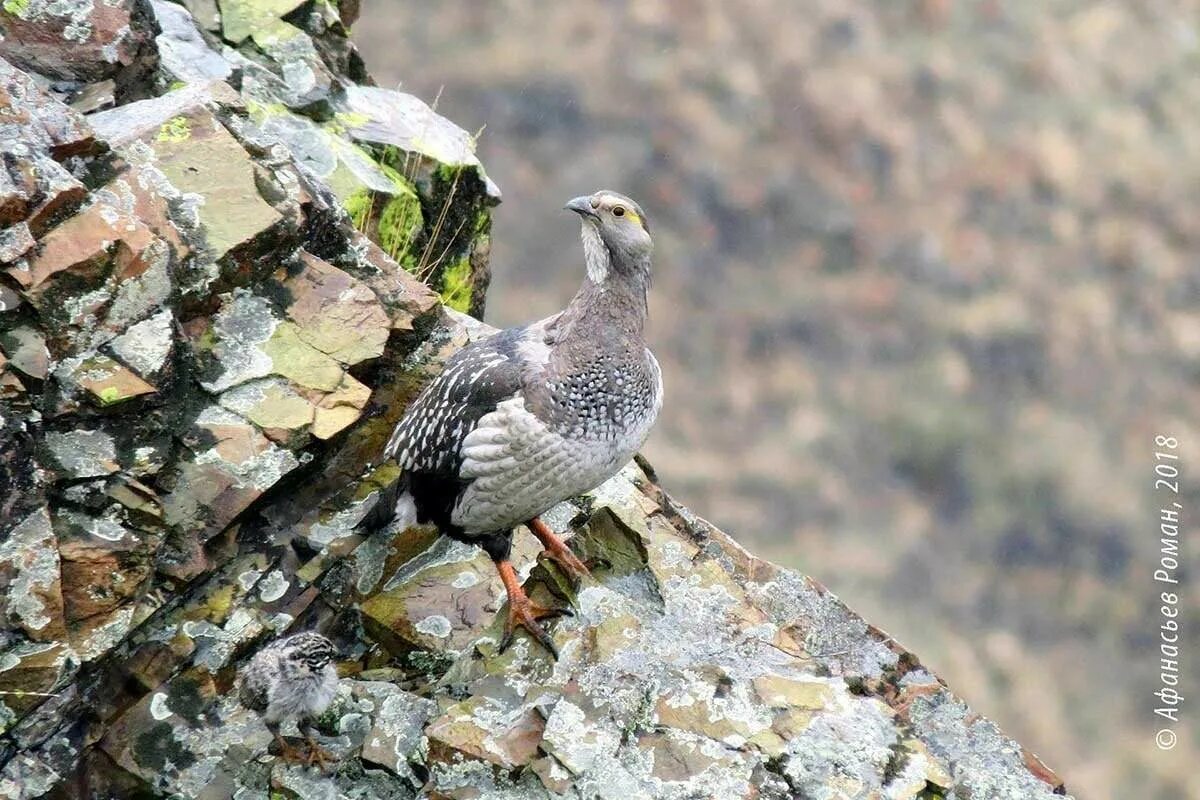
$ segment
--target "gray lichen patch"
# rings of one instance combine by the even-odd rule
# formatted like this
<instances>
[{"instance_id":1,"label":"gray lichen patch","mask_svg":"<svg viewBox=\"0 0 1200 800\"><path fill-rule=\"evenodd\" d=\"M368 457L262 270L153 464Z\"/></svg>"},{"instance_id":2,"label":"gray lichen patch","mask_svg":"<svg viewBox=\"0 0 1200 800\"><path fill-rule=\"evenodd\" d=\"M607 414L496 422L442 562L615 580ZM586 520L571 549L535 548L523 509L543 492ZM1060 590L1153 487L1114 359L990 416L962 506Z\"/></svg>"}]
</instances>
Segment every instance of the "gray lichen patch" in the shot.
<instances>
[{"instance_id":1,"label":"gray lichen patch","mask_svg":"<svg viewBox=\"0 0 1200 800\"><path fill-rule=\"evenodd\" d=\"M237 479L239 485L263 491L277 483L281 477L299 465L299 460L291 451L277 446L272 442L265 442L248 450L225 450L219 445L196 454L195 463L199 465L212 465ZM202 412L196 420L199 425L246 427L243 418L215 407L210 407Z\"/></svg>"},{"instance_id":2,"label":"gray lichen patch","mask_svg":"<svg viewBox=\"0 0 1200 800\"><path fill-rule=\"evenodd\" d=\"M200 383L206 390L216 393L241 383L270 375L273 367L272 359L261 349L271 338L280 321L274 315L270 301L239 288L231 294L214 317L212 329L214 340L210 350L218 366L214 378Z\"/></svg>"},{"instance_id":3,"label":"gray lichen patch","mask_svg":"<svg viewBox=\"0 0 1200 800\"><path fill-rule=\"evenodd\" d=\"M805 651L837 674L877 678L896 665L898 656L891 648L868 633L867 623L851 611L834 595L805 577L789 571L779 570L765 584L751 583L746 590L777 624L795 626L803 632Z\"/></svg>"},{"instance_id":4,"label":"gray lichen patch","mask_svg":"<svg viewBox=\"0 0 1200 800\"><path fill-rule=\"evenodd\" d=\"M38 640L55 639L63 634L61 581L57 543L47 511L43 509L31 514L13 526L0 542L0 575L6 578L7 589L0 599L0 605L6 618L24 630L27 635Z\"/></svg>"},{"instance_id":5,"label":"gray lichen patch","mask_svg":"<svg viewBox=\"0 0 1200 800\"><path fill-rule=\"evenodd\" d=\"M116 357L144 378L151 379L162 369L171 351L173 344L173 316L169 310L163 310L147 319L132 325L121 335L113 339L109 346Z\"/></svg>"},{"instance_id":6,"label":"gray lichen patch","mask_svg":"<svg viewBox=\"0 0 1200 800\"><path fill-rule=\"evenodd\" d=\"M277 570L273 570L259 582L258 587L260 599L266 603L271 603L277 600L283 596L287 590L290 584L281 571Z\"/></svg>"},{"instance_id":7,"label":"gray lichen patch","mask_svg":"<svg viewBox=\"0 0 1200 800\"><path fill-rule=\"evenodd\" d=\"M144 272L118 282L104 321L105 331L102 338L107 339L113 330L125 330L127 337L131 332L135 338L128 340L128 345L144 353L143 358L153 359L171 337L171 329L160 320L161 312L150 319L158 321L140 329L136 322L166 304L174 288L170 272L170 250L168 244L159 238L146 245L140 256L145 265ZM99 345L100 341L94 341L93 346ZM157 370L156 365L148 371Z\"/></svg>"},{"instance_id":8,"label":"gray lichen patch","mask_svg":"<svg viewBox=\"0 0 1200 800\"><path fill-rule=\"evenodd\" d=\"M105 622L95 625L81 634L78 638L77 648L82 661L87 662L92 661L104 655L123 640L132 628L136 607L129 605L119 609Z\"/></svg>"},{"instance_id":9,"label":"gray lichen patch","mask_svg":"<svg viewBox=\"0 0 1200 800\"><path fill-rule=\"evenodd\" d=\"M1063 796L1029 771L1022 749L1000 731L994 722L971 712L963 702L944 690L936 694L917 698L913 703L910 716L914 730L932 754L944 763L955 765L956 784L972 795L1000 800L1049 800Z\"/></svg>"},{"instance_id":10,"label":"gray lichen patch","mask_svg":"<svg viewBox=\"0 0 1200 800\"><path fill-rule=\"evenodd\" d=\"M325 520L314 522L307 532L306 537L312 544L323 547L339 539L353 535L371 506L365 499L354 503L350 507L340 510ZM384 557L373 554L369 555L363 550L362 558L365 566L376 565L383 566ZM374 581L370 581L364 585L360 585L360 591L367 592L374 586ZM375 582L382 576L381 574L376 576Z\"/></svg>"},{"instance_id":11,"label":"gray lichen patch","mask_svg":"<svg viewBox=\"0 0 1200 800\"><path fill-rule=\"evenodd\" d=\"M288 381L274 377L249 380L222 393L219 398L220 404L263 429L278 429L292 431L302 431L311 426L315 418L315 409L310 401L295 390Z\"/></svg>"},{"instance_id":12,"label":"gray lichen patch","mask_svg":"<svg viewBox=\"0 0 1200 800\"><path fill-rule=\"evenodd\" d=\"M180 630L196 643L196 654L193 660L196 665L214 674L227 665L238 648L259 637L265 632L266 626L264 621L258 614L246 609L235 609L221 627L205 621L185 623Z\"/></svg>"},{"instance_id":13,"label":"gray lichen patch","mask_svg":"<svg viewBox=\"0 0 1200 800\"><path fill-rule=\"evenodd\" d=\"M843 688L798 736L788 741L783 763L783 773L796 793L819 800L837 800L842 797L867 796L882 791L891 778L885 773L899 735L889 709L876 699L852 696Z\"/></svg>"},{"instance_id":14,"label":"gray lichen patch","mask_svg":"<svg viewBox=\"0 0 1200 800\"><path fill-rule=\"evenodd\" d=\"M0 775L0 796L17 800L31 800L45 795L61 782L62 777L44 762L24 753L19 753L5 765Z\"/></svg>"},{"instance_id":15,"label":"gray lichen patch","mask_svg":"<svg viewBox=\"0 0 1200 800\"><path fill-rule=\"evenodd\" d=\"M65 476L73 478L85 478L102 476L112 474L118 470L116 447L113 437L102 430L79 429L66 432L50 432L45 435L46 445Z\"/></svg>"},{"instance_id":16,"label":"gray lichen patch","mask_svg":"<svg viewBox=\"0 0 1200 800\"><path fill-rule=\"evenodd\" d=\"M426 722L436 713L436 703L405 692L388 683L355 682L354 692L371 697L373 704L369 710L369 718L374 720L364 738L362 755L363 761L382 766L399 776L412 781L415 786L418 781L409 762L419 763L425 743L424 729Z\"/></svg>"}]
</instances>

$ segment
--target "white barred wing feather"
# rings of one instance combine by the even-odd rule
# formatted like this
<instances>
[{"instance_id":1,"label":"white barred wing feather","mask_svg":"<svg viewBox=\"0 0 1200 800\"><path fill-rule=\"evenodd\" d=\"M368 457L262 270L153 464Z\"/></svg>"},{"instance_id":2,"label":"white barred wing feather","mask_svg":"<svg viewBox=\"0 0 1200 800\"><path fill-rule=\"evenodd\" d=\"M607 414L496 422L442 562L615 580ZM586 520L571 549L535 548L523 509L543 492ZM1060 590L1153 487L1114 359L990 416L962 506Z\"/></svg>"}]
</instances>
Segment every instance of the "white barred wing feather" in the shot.
<instances>
[{"instance_id":1,"label":"white barred wing feather","mask_svg":"<svg viewBox=\"0 0 1200 800\"><path fill-rule=\"evenodd\" d=\"M448 362L446 369L427 386L410 407L389 440L385 454L395 459L403 469L428 473L453 473L457 471L461 446L478 421L500 401L519 392L519 373L504 354L485 348L463 349Z\"/></svg>"}]
</instances>

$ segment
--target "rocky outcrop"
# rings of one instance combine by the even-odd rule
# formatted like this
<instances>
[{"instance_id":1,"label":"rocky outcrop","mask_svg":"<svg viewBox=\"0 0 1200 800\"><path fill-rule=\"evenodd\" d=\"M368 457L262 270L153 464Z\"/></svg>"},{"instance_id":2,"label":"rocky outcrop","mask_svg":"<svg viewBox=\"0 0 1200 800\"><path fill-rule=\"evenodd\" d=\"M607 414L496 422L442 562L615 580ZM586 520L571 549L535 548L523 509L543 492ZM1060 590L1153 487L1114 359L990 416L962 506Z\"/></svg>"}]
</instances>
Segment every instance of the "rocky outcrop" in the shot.
<instances>
[{"instance_id":1,"label":"rocky outcrop","mask_svg":"<svg viewBox=\"0 0 1200 800\"><path fill-rule=\"evenodd\" d=\"M395 467L375 460L406 402L451 351L488 330L460 312L483 312L491 207L500 197L473 153L472 138L415 97L373 86L346 36L358 4L320 0L5 1L0 9L0 589L0 795L7 797L574 797L1039 798L1063 793L1055 776L949 692L913 655L857 617L814 581L758 560L664 495L647 465L633 465L589 496L555 508L547 520L597 564L594 581L572 588L519 535L515 558L531 592L575 604L577 615L556 625L557 663L524 640L497 653L501 585L483 554L424 530L362 532ZM320 628L340 645L341 691L319 726L341 763L330 775L282 763L269 752L269 732L230 692L239 663L264 640L297 628Z\"/></svg>"}]
</instances>

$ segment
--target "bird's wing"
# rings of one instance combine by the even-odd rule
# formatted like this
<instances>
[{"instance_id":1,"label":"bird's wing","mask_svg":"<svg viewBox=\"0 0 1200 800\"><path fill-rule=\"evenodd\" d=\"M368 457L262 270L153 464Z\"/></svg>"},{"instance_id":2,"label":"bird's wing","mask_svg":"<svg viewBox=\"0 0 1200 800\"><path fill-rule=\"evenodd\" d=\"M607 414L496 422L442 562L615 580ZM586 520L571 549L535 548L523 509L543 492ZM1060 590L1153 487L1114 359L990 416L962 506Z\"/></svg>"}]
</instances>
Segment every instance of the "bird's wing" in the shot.
<instances>
[{"instance_id":1,"label":"bird's wing","mask_svg":"<svg viewBox=\"0 0 1200 800\"><path fill-rule=\"evenodd\" d=\"M266 711L269 703L269 678L263 665L258 663L257 658L242 671L239 682L239 701L246 708L261 713Z\"/></svg>"},{"instance_id":2,"label":"bird's wing","mask_svg":"<svg viewBox=\"0 0 1200 800\"><path fill-rule=\"evenodd\" d=\"M519 396L525 380L537 371L539 359L544 363L546 347L542 338L552 318L521 328L509 329L466 346L447 361L445 369L426 387L408 409L394 431L385 451L387 457L396 459L400 467L409 472L445 475L457 479L462 460L461 450L464 442L483 417L504 401Z\"/></svg>"}]
</instances>

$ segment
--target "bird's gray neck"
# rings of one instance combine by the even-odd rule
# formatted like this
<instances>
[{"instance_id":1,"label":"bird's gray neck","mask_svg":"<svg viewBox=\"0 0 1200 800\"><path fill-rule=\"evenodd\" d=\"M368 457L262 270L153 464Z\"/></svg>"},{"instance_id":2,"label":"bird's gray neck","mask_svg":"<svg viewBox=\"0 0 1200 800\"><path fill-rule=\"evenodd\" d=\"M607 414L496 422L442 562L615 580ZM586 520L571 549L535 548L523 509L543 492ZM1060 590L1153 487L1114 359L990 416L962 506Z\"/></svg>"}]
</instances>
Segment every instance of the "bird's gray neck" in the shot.
<instances>
[{"instance_id":1,"label":"bird's gray neck","mask_svg":"<svg viewBox=\"0 0 1200 800\"><path fill-rule=\"evenodd\" d=\"M635 395L643 404L652 402L654 377L649 371L644 334L650 278L650 255L637 262L619 261L606 255L604 263L589 262L588 275L568 306L555 320L548 343L552 345L540 377L526 393L527 408L557 431L570 432L573 436L609 433L620 429L629 404L623 399Z\"/></svg>"},{"instance_id":2,"label":"bird's gray neck","mask_svg":"<svg viewBox=\"0 0 1200 800\"><path fill-rule=\"evenodd\" d=\"M610 263L601 280L596 280L591 270L582 285L565 310L560 320L563 339L589 340L593 346L615 345L624 348L635 345L644 346L644 328L648 313L648 293L650 282L650 265L648 257L640 263Z\"/></svg>"}]
</instances>

